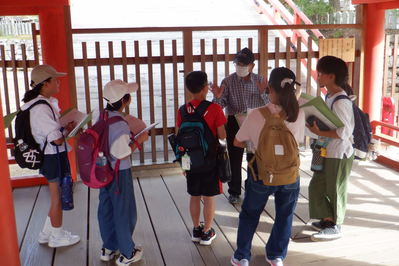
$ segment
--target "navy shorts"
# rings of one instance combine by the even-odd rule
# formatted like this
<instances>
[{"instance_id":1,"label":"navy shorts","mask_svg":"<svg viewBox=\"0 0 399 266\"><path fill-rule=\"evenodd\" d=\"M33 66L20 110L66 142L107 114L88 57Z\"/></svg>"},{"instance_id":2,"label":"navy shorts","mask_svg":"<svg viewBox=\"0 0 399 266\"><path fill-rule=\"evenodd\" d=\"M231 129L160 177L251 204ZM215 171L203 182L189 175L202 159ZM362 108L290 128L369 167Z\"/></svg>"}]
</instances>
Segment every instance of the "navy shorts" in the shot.
<instances>
[{"instance_id":1,"label":"navy shorts","mask_svg":"<svg viewBox=\"0 0 399 266\"><path fill-rule=\"evenodd\" d=\"M63 151L65 152L60 152L58 156L58 154L45 154L43 164L39 171L39 173L43 175L50 183L53 182L59 182L62 176L69 174L70 174L70 170L67 152ZM61 167L61 171L60 172L59 166Z\"/></svg>"},{"instance_id":2,"label":"navy shorts","mask_svg":"<svg viewBox=\"0 0 399 266\"><path fill-rule=\"evenodd\" d=\"M187 192L192 196L214 196L222 193L222 185L217 175L216 169L208 173L201 173L195 174L187 172L186 176L187 182Z\"/></svg>"}]
</instances>

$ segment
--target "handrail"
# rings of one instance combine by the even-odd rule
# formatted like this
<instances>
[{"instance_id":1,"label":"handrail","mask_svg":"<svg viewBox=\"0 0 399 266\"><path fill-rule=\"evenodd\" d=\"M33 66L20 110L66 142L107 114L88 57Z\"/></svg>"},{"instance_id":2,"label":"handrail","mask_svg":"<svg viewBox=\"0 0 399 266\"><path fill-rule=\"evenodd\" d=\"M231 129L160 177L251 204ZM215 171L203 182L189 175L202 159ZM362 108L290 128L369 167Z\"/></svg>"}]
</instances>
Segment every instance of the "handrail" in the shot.
<instances>
[{"instance_id":1,"label":"handrail","mask_svg":"<svg viewBox=\"0 0 399 266\"><path fill-rule=\"evenodd\" d=\"M379 121L371 121L372 130L374 139L380 140L383 142L396 147L399 147L399 138L397 138L381 133L380 127L385 127L393 130L399 132L399 127ZM399 171L399 161L386 157L382 155L379 155L376 161L391 168L397 170L395 171Z\"/></svg>"}]
</instances>

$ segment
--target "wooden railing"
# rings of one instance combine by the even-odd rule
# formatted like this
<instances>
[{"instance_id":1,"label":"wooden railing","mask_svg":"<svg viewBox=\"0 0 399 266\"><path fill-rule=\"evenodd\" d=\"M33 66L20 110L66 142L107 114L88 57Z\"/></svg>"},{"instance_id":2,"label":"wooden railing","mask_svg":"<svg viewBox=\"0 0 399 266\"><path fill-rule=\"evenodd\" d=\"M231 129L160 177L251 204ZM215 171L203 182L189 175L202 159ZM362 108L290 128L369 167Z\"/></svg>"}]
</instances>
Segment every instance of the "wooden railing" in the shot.
<instances>
[{"instance_id":1,"label":"wooden railing","mask_svg":"<svg viewBox=\"0 0 399 266\"><path fill-rule=\"evenodd\" d=\"M399 127L393 125L378 121L372 121L371 124L373 132L373 138L387 144L391 146L397 147L399 152L399 138L397 137L393 137L392 136L381 133L381 127L388 128L396 132L396 134L392 134L395 136L398 136L399 131ZM397 158L388 157L383 155L379 155L381 156L378 156L377 161L385 165L398 171L399 171L399 159Z\"/></svg>"},{"instance_id":2,"label":"wooden railing","mask_svg":"<svg viewBox=\"0 0 399 266\"><path fill-rule=\"evenodd\" d=\"M74 41L74 56L70 62L74 67L74 72L67 75L75 79L75 87L70 89L76 91L78 108L82 111L100 110L105 107L102 98L102 86L111 79L120 79L131 82L137 82L140 86L137 94L133 95L132 102L127 112L142 119L147 123L160 122L158 127L151 134L151 139L135 160L143 164L170 162L174 159L168 148L167 135L175 131L175 120L177 108L186 100L184 88L184 74L194 70L202 70L207 72L209 81L217 83L234 71L232 62L237 51L246 46L254 51L257 68L255 72L267 77L269 69L279 66L291 67L297 74L297 79L302 85L302 90L313 95L321 94L319 88L312 86L310 72L318 57L318 51L313 49L312 42L308 42L308 46L304 46L300 37L293 45L291 36L283 39L277 38L271 34L277 30L293 31L298 30L350 28L361 31L361 25L261 25L257 26L241 26L142 28L76 29L72 30ZM39 57L7 60L3 55L9 47L0 46L1 57L0 66L0 84L4 85L4 99L3 97L4 115L13 112L19 107L20 96L28 89L28 74L31 68L39 62ZM357 63L351 65L352 84L357 91L359 87L360 51L356 52ZM34 28L33 32L35 48L37 48L37 36L41 33ZM11 126L7 131L9 139L13 134ZM228 32L234 32L233 37L225 37ZM90 35L90 40L83 40L84 35ZM117 42L111 38L120 35ZM25 49L22 47L15 47L10 50ZM306 59L305 67L299 62ZM290 48L294 45L297 47L295 51ZM141 34L146 34L146 36L136 37ZM36 50L35 54L39 55L40 51Z\"/></svg>"}]
</instances>

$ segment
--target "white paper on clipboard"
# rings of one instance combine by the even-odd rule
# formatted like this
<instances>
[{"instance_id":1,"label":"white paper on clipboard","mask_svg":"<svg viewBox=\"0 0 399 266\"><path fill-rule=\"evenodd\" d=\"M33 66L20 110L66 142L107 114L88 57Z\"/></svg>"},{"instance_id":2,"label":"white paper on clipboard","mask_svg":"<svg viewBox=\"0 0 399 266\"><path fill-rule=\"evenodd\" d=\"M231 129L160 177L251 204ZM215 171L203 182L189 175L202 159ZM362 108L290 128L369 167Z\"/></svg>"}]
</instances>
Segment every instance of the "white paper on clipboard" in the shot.
<instances>
[{"instance_id":1,"label":"white paper on clipboard","mask_svg":"<svg viewBox=\"0 0 399 266\"><path fill-rule=\"evenodd\" d=\"M136 141L138 137L144 133L149 131L157 125L159 124L159 122L155 122L136 134L134 137L134 138Z\"/></svg>"}]
</instances>

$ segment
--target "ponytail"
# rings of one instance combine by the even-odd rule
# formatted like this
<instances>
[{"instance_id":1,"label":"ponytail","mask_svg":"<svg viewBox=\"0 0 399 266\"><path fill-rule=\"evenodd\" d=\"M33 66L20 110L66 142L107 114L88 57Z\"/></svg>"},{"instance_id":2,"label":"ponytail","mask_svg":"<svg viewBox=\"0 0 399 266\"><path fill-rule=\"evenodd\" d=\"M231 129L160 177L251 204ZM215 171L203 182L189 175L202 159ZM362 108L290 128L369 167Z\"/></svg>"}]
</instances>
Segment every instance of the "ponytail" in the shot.
<instances>
[{"instance_id":1,"label":"ponytail","mask_svg":"<svg viewBox=\"0 0 399 266\"><path fill-rule=\"evenodd\" d=\"M278 96L279 104L282 107L285 112L287 116L286 121L290 122L294 122L297 120L299 112L299 105L295 92L295 82L290 83L286 82L288 83L285 83L283 88L275 90Z\"/></svg>"},{"instance_id":2,"label":"ponytail","mask_svg":"<svg viewBox=\"0 0 399 266\"><path fill-rule=\"evenodd\" d=\"M41 90L44 85L44 83L50 81L51 79L51 77L47 79L33 87L33 84L34 86L34 82L32 80L30 86L33 88L25 93L23 98L22 101L26 103L34 99L40 95Z\"/></svg>"}]
</instances>

